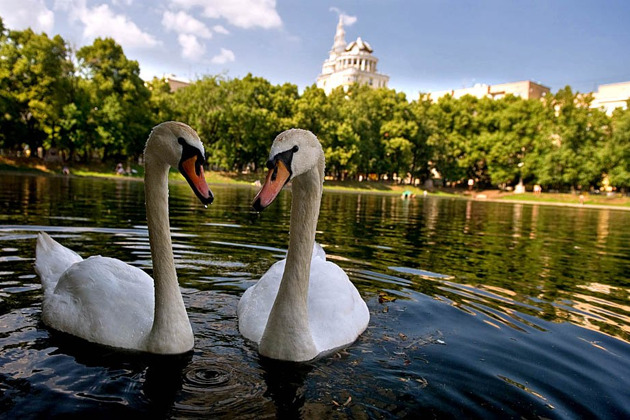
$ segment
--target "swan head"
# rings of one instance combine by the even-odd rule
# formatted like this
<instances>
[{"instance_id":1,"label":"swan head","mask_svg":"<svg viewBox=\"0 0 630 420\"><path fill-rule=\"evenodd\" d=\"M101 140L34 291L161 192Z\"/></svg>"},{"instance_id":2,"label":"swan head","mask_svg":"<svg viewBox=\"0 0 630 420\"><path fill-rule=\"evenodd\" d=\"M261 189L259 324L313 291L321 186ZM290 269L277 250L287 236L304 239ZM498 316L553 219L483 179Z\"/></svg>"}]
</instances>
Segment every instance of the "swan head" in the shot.
<instances>
[{"instance_id":1,"label":"swan head","mask_svg":"<svg viewBox=\"0 0 630 420\"><path fill-rule=\"evenodd\" d=\"M203 167L205 160L204 147L197 133L189 126L180 122L168 121L154 127L147 142L145 150L145 156L149 155L171 167L178 168L181 173L202 203L206 205L212 203L214 197L206 182Z\"/></svg>"},{"instance_id":2,"label":"swan head","mask_svg":"<svg viewBox=\"0 0 630 420\"><path fill-rule=\"evenodd\" d=\"M315 168L320 164L323 174L323 151L320 143L316 136L310 131L301 129L290 129L279 134L275 139L271 147L269 158L266 165L269 170L264 184L254 199L253 206L256 211L261 211L270 204L289 181Z\"/></svg>"}]
</instances>

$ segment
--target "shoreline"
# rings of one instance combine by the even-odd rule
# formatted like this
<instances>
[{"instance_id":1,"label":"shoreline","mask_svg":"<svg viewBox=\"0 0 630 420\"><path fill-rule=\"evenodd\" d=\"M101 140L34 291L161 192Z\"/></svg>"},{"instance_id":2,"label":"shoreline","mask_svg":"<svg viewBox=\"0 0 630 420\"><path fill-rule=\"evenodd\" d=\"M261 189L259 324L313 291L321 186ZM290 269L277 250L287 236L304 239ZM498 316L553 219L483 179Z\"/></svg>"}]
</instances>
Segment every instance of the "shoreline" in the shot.
<instances>
[{"instance_id":1,"label":"shoreline","mask_svg":"<svg viewBox=\"0 0 630 420\"><path fill-rule=\"evenodd\" d=\"M542 193L539 199L528 199L520 200L514 197L515 193L504 193L498 190L485 190L475 191L473 195L468 191L460 191L456 190L450 191L434 190L426 195L435 198L447 198L468 200L480 202L491 202L549 206L594 209L602 209L630 211L630 198L621 197L622 202L618 204L586 203L582 204L568 201L549 201L544 199L549 193ZM424 198L423 190L418 187L390 185L381 184L382 188L358 188L351 186L342 186L335 182L336 185L326 185L327 181L324 185L324 191L336 193L354 194L395 195L401 196L404 191L409 191L413 194L407 198L400 197L402 199L411 200ZM90 178L95 179L131 181L142 182L144 178L140 176L131 176L100 173L72 174L68 175L50 171L45 171L34 168L23 168L19 167L9 168L0 168L0 176L5 175L58 177ZM226 176L224 180L216 180L208 179L209 185L257 188L253 182L237 180ZM169 181L186 183L184 178L178 179L174 172L173 176L169 176ZM504 197L498 197L503 193Z\"/></svg>"},{"instance_id":2,"label":"shoreline","mask_svg":"<svg viewBox=\"0 0 630 420\"><path fill-rule=\"evenodd\" d=\"M528 200L506 199L482 198L477 198L473 197L472 200L480 202L489 202L512 203L517 204L540 205L562 207L569 207L604 210L602 209L615 210L630 211L630 207L622 204L617 205L611 204L585 204L565 202L541 201Z\"/></svg>"}]
</instances>

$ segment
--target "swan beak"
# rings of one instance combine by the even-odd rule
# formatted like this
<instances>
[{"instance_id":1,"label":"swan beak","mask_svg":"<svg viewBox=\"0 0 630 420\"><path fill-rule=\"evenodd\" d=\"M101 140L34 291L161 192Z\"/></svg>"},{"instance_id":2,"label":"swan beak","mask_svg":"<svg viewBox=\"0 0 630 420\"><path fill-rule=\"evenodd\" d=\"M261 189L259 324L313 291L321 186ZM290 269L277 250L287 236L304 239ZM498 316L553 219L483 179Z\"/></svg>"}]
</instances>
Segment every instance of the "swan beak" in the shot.
<instances>
[{"instance_id":1,"label":"swan beak","mask_svg":"<svg viewBox=\"0 0 630 420\"><path fill-rule=\"evenodd\" d=\"M272 203L289 179L291 174L284 162L281 160L276 160L275 165L269 170L264 184L254 199L252 206L255 210L259 212L263 210Z\"/></svg>"},{"instance_id":2,"label":"swan beak","mask_svg":"<svg viewBox=\"0 0 630 420\"><path fill-rule=\"evenodd\" d=\"M180 171L202 203L205 205L212 204L214 197L206 182L203 167L197 155L194 155L189 158L181 161L179 167Z\"/></svg>"}]
</instances>

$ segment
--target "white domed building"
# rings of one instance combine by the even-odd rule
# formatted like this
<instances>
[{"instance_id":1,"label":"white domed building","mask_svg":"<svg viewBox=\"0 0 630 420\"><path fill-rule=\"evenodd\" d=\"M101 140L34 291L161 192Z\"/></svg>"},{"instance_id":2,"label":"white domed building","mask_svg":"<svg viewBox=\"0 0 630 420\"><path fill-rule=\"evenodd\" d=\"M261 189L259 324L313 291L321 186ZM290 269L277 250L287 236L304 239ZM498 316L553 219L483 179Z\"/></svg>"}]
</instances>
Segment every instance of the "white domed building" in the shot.
<instances>
[{"instance_id":1,"label":"white domed building","mask_svg":"<svg viewBox=\"0 0 630 420\"><path fill-rule=\"evenodd\" d=\"M368 85L374 88L386 87L389 80L389 76L377 72L377 65L378 59L372 55L373 51L370 45L359 37L353 42L346 44L342 18L340 17L335 36L333 46L329 54L322 67L322 72L317 79L317 87L322 88L327 95L335 88L339 86L347 87L355 83Z\"/></svg>"}]
</instances>

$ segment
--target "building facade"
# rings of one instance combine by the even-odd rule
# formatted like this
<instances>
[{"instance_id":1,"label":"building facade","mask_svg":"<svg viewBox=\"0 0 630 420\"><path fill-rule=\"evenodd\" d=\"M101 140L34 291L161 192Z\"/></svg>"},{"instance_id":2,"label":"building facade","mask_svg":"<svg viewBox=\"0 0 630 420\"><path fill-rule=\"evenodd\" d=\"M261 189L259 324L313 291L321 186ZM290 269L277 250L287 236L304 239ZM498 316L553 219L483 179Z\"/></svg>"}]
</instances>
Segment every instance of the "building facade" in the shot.
<instances>
[{"instance_id":1,"label":"building facade","mask_svg":"<svg viewBox=\"0 0 630 420\"><path fill-rule=\"evenodd\" d=\"M186 87L190 85L190 81L188 79L180 78L174 75L167 75L169 76L164 76L165 81L168 83L171 92L174 92L182 88Z\"/></svg>"},{"instance_id":2,"label":"building facade","mask_svg":"<svg viewBox=\"0 0 630 420\"><path fill-rule=\"evenodd\" d=\"M454 98L458 99L466 95L471 95L478 98L489 97L493 99L499 99L509 94L526 99L539 99L550 93L550 88L540 84L530 81L521 81L517 82L513 82L493 85L477 84L472 87L452 90L438 91L430 93L428 97L436 102L441 96L450 95Z\"/></svg>"},{"instance_id":3,"label":"building facade","mask_svg":"<svg viewBox=\"0 0 630 420\"><path fill-rule=\"evenodd\" d=\"M520 81L493 85L477 84L472 87L459 89L430 92L428 95L433 102L446 95L451 95L453 98L458 99L466 95L471 95L478 98L489 97L495 99L499 99L510 94L526 99L539 99L550 93L550 89L543 85L530 81ZM630 100L630 81L609 84L599 85L597 92L592 93L593 98L590 107L600 109L610 115L616 108L627 109L627 101Z\"/></svg>"},{"instance_id":4,"label":"building facade","mask_svg":"<svg viewBox=\"0 0 630 420\"><path fill-rule=\"evenodd\" d=\"M368 85L374 88L387 87L389 76L377 72L377 67L378 59L373 55L373 51L370 45L359 37L353 42L346 44L342 18L340 17L335 36L333 46L329 53L329 57L324 62L322 68L322 72L317 79L317 87L321 88L328 94L337 87L342 86L346 87L356 83L364 85Z\"/></svg>"},{"instance_id":5,"label":"building facade","mask_svg":"<svg viewBox=\"0 0 630 420\"><path fill-rule=\"evenodd\" d=\"M609 116L617 108L627 109L627 102L630 98L630 82L619 82L621 83L616 83L601 85L598 86L598 91L593 93L593 100L590 107L604 110Z\"/></svg>"}]
</instances>

